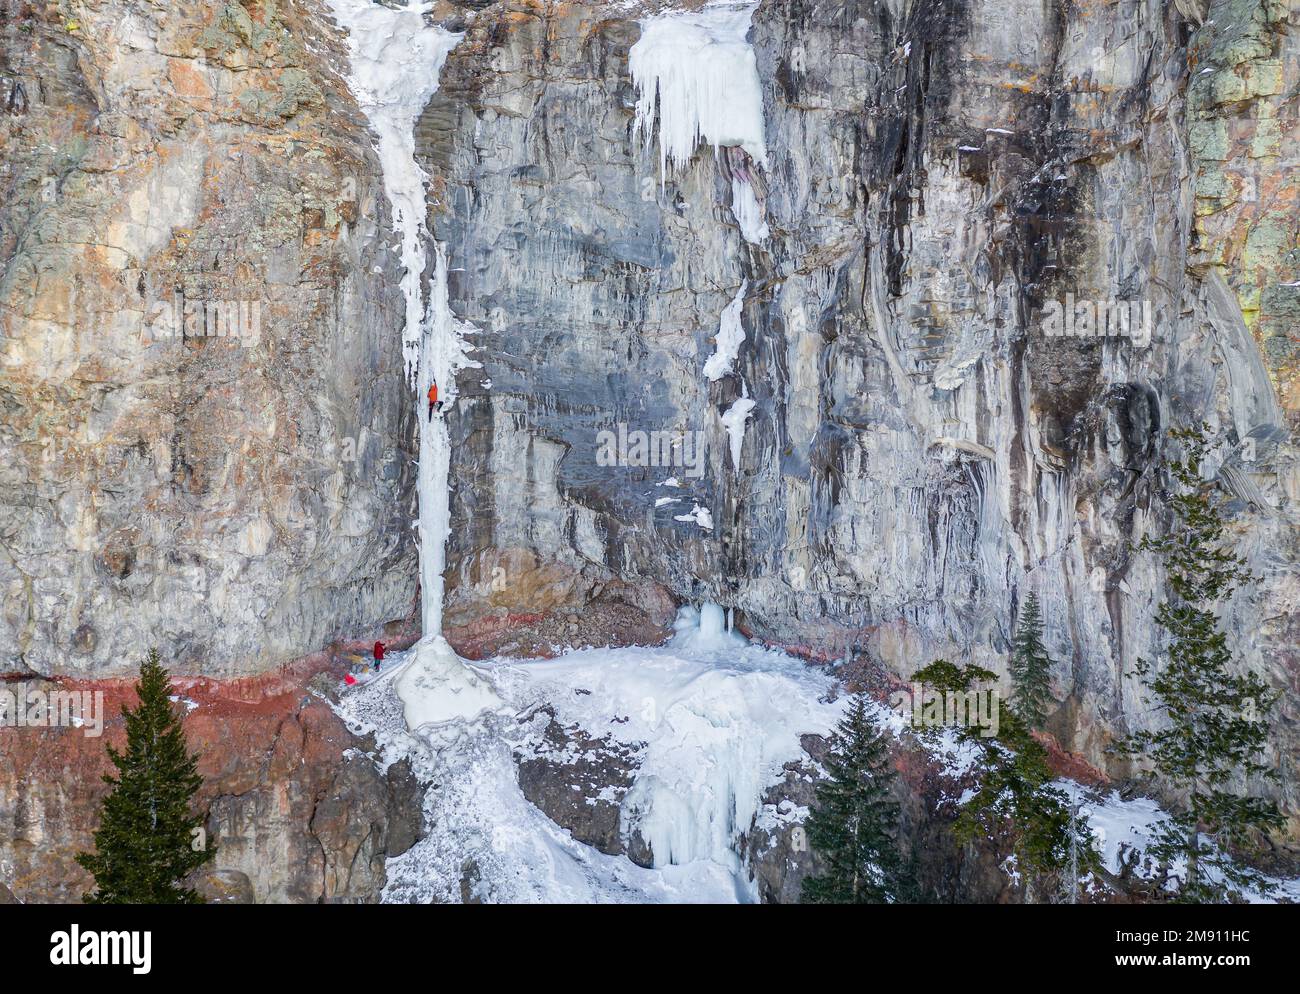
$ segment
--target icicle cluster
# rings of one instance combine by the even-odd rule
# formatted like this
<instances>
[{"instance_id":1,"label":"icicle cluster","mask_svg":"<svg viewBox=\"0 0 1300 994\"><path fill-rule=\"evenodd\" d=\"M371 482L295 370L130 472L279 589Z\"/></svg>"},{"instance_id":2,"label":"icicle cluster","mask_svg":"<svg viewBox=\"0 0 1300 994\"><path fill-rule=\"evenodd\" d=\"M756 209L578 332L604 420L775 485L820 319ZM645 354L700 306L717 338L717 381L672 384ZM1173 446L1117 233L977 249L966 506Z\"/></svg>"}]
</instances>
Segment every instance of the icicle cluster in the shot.
<instances>
[{"instance_id":1,"label":"icicle cluster","mask_svg":"<svg viewBox=\"0 0 1300 994\"><path fill-rule=\"evenodd\" d=\"M677 170L688 164L700 142L744 148L755 162L766 166L761 90L754 52L747 39L755 4L712 4L697 12L672 12L641 20L642 35L630 51L629 66L638 95L634 135L643 135L647 146L653 141L657 116L661 182L670 169Z\"/></svg>"}]
</instances>

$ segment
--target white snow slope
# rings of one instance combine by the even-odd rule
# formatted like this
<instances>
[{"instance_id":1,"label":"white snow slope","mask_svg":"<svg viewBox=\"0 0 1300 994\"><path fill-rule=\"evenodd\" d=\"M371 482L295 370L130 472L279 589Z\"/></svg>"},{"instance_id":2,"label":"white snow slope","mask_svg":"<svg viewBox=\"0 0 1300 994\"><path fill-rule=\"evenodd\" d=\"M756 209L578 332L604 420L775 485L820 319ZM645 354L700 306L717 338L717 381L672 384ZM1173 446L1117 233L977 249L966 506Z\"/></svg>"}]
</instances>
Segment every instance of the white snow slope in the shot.
<instances>
[{"instance_id":1,"label":"white snow slope","mask_svg":"<svg viewBox=\"0 0 1300 994\"><path fill-rule=\"evenodd\" d=\"M460 901L462 873L469 860L478 866L472 896L494 902L754 902L758 894L734 846L758 815L767 824L776 816L762 808L762 792L781 777L783 763L801 755L800 734L829 732L840 715L844 702L826 703L833 679L790 656L753 646L721 629L721 613L709 605L703 630L693 609L682 609L676 637L663 648L581 649L552 660L491 660L477 669L506 709L410 731L395 687L418 660L412 653L395 654L393 670L345 695L338 710L358 733L374 732L385 766L404 757L434 785L426 797L427 836L406 854L388 861L387 902ZM634 824L655 854L655 868L647 869L577 842L526 800L518 784L513 750L530 753L546 722L533 712L543 702L554 707L556 720L639 749L641 765L634 786L620 799L625 833Z\"/></svg>"}]
</instances>

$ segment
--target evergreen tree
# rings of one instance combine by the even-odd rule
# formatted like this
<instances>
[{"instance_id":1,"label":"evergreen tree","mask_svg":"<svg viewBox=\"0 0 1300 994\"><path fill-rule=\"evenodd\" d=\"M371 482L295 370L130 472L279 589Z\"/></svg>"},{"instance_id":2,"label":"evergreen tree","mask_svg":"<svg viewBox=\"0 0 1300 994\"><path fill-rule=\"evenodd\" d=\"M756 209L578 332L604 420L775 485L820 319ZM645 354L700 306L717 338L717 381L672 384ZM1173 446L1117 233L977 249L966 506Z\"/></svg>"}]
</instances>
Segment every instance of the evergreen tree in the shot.
<instances>
[{"instance_id":1,"label":"evergreen tree","mask_svg":"<svg viewBox=\"0 0 1300 994\"><path fill-rule=\"evenodd\" d=\"M1049 684L1051 661L1042 642L1043 628L1038 597L1031 592L1023 604L1013 643L1009 669L1012 683L1012 708L1030 729L1041 730L1052 701Z\"/></svg>"},{"instance_id":2,"label":"evergreen tree","mask_svg":"<svg viewBox=\"0 0 1300 994\"><path fill-rule=\"evenodd\" d=\"M189 754L180 719L170 708L168 676L153 649L140 668L140 679L135 688L140 703L133 709L123 708L127 734L126 750L120 753L109 745L108 754L118 773L103 778L112 788L103 804L100 827L94 834L96 853L78 853L77 862L95 877L96 890L83 896L88 904L191 904L203 901L193 890L183 886L184 877L214 857L212 847L194 846L195 830L202 826L203 817L191 814L191 803L203 780L197 773L197 755Z\"/></svg>"},{"instance_id":3,"label":"evergreen tree","mask_svg":"<svg viewBox=\"0 0 1300 994\"><path fill-rule=\"evenodd\" d=\"M815 807L807 822L808 844L820 857L825 869L821 875L804 879L801 899L806 903L886 903L897 899L901 880L901 861L896 842L898 807L889 794L896 775L890 763L887 742L867 719L865 695L857 694L832 737L825 767L830 777L817 786Z\"/></svg>"},{"instance_id":4,"label":"evergreen tree","mask_svg":"<svg viewBox=\"0 0 1300 994\"><path fill-rule=\"evenodd\" d=\"M1247 885L1267 890L1262 874L1233 862L1229 850L1256 842L1259 834L1281 827L1283 819L1274 803L1228 790L1235 777L1276 780L1277 774L1259 759L1269 730L1264 718L1278 698L1257 674L1234 675L1228 671L1233 655L1214 609L1240 584L1252 580L1243 560L1223 547L1224 523L1221 501L1214 496L1215 483L1202 480L1201 468L1209 448L1206 424L1197 428L1174 430L1169 435L1183 447L1184 459L1170 461L1168 468L1179 489L1168 499L1176 521L1168 534L1160 538L1144 537L1138 548L1161 556L1173 595L1159 606L1155 620L1170 636L1164 665L1156 667L1141 659L1133 669L1145 682L1156 712L1165 718L1161 729L1134 733L1121 743L1120 752L1148 760L1152 773L1187 799L1163 825L1146 851L1164 867L1164 885L1182 901L1198 903L1237 899Z\"/></svg>"},{"instance_id":5,"label":"evergreen tree","mask_svg":"<svg viewBox=\"0 0 1300 994\"><path fill-rule=\"evenodd\" d=\"M978 784L962 806L953 828L959 841L970 842L988 837L1015 856L1017 867L1024 877L1029 898L1033 900L1037 878L1073 872L1086 873L1099 869L1100 862L1088 825L1075 817L1066 792L1055 786L1046 748L1033 736L1031 726L1016 708L999 708L995 734L987 737L979 727L967 727L958 732L963 740L979 746L980 757L974 770ZM940 694L965 695L979 683L996 681L996 674L975 665L960 667L942 658L915 673L913 679Z\"/></svg>"}]
</instances>

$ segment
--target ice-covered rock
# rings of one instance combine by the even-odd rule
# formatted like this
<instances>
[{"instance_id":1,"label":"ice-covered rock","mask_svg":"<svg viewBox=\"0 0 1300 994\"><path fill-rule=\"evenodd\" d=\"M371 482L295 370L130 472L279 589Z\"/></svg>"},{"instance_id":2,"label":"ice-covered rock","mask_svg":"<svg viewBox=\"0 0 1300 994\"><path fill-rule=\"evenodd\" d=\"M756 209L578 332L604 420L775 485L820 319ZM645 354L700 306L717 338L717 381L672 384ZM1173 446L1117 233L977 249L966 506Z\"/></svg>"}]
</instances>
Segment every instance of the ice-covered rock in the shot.
<instances>
[{"instance_id":1,"label":"ice-covered rock","mask_svg":"<svg viewBox=\"0 0 1300 994\"><path fill-rule=\"evenodd\" d=\"M352 688L338 706L356 732L374 734L387 762L405 761L435 786L426 797L427 837L389 865L389 900L594 901L756 901L760 895L742 853L744 837L788 761L802 757L801 736L827 733L841 714L842 700L830 701L830 675L784 653L757 647L727 628L725 612L715 603L680 612L675 638L662 648L582 649L551 660L491 659L476 674L503 706L455 719L446 708L412 714L413 701L446 701L437 678L425 686L408 681L421 649L394 656L397 676ZM590 807L589 817L574 811L575 803Z\"/></svg>"}]
</instances>

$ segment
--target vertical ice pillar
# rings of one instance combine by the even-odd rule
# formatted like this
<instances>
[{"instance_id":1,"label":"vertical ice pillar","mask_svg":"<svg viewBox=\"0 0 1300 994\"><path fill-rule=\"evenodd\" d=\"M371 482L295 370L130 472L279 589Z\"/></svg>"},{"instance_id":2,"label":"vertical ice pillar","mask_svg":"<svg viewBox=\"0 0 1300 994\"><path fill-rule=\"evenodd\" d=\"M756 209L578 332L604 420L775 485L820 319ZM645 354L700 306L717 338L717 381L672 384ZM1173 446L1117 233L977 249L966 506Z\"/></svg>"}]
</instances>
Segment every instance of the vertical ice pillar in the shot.
<instances>
[{"instance_id":1,"label":"vertical ice pillar","mask_svg":"<svg viewBox=\"0 0 1300 994\"><path fill-rule=\"evenodd\" d=\"M430 297L426 305L421 284L432 239L426 225L426 175L415 159L415 124L437 89L444 61L461 36L425 22L426 4L411 3L398 9L363 0L328 0L338 23L347 30L351 68L349 82L378 139L377 151L404 267L401 285L405 300L403 351L408 379L416 392L419 446L418 498L423 631L427 637L441 632L442 580L449 515L448 482L449 444L446 428L440 418L429 419L425 397L435 377L445 401L455 398L454 370L466 364L464 345L447 303L445 254L437 245Z\"/></svg>"}]
</instances>

